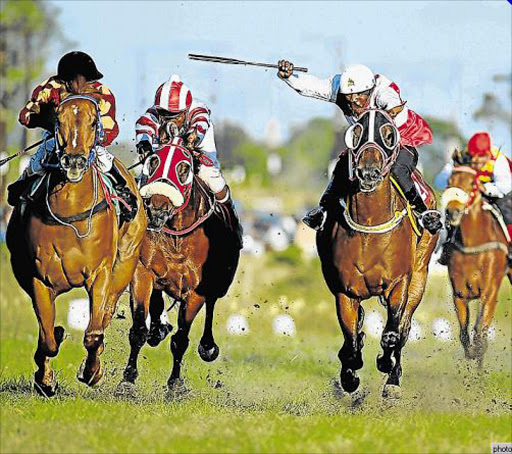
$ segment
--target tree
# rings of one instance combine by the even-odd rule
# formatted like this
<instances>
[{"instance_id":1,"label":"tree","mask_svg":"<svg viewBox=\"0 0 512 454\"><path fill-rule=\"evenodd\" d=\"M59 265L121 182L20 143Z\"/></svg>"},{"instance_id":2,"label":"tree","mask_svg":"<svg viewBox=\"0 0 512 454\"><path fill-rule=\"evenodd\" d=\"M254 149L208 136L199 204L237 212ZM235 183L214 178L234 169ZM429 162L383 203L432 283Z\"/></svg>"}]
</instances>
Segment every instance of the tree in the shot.
<instances>
[{"instance_id":1,"label":"tree","mask_svg":"<svg viewBox=\"0 0 512 454\"><path fill-rule=\"evenodd\" d=\"M28 141L28 132L26 128L16 128L18 111L30 97L33 82L41 77L48 52L56 42L61 47L71 44L63 37L58 25L58 9L49 3L36 0L8 0L2 2L0 8L0 150L4 151L25 148ZM3 198L5 191L5 178L2 178L0 186Z\"/></svg>"}]
</instances>

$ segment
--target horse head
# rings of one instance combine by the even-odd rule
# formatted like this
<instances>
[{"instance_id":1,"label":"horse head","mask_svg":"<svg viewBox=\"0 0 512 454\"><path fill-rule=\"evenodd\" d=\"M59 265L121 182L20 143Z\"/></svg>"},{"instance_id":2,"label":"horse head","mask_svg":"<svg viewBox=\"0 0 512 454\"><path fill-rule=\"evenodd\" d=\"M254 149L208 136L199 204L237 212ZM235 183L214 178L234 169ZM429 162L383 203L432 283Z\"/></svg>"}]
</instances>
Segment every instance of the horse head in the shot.
<instances>
[{"instance_id":1,"label":"horse head","mask_svg":"<svg viewBox=\"0 0 512 454\"><path fill-rule=\"evenodd\" d=\"M349 150L349 169L351 181L357 178L361 192L373 192L388 173L398 154L400 141L400 135L391 117L387 112L377 109L371 109L366 111L358 118L357 122L346 131L345 142Z\"/></svg>"},{"instance_id":2,"label":"horse head","mask_svg":"<svg viewBox=\"0 0 512 454\"><path fill-rule=\"evenodd\" d=\"M148 175L148 183L140 189L140 193L143 198L146 212L148 217L148 229L160 231L173 216L184 209L187 205L191 194L194 174L193 165L193 158L189 151L175 140L171 143L163 146L146 160L144 172Z\"/></svg>"},{"instance_id":3,"label":"horse head","mask_svg":"<svg viewBox=\"0 0 512 454\"><path fill-rule=\"evenodd\" d=\"M453 227L457 227L460 223L463 215L469 212L470 208L475 205L480 194L479 183L477 177L477 171L471 167L463 165L455 165L449 180L447 189L443 193L441 199L442 208L445 214L446 221Z\"/></svg>"},{"instance_id":4,"label":"horse head","mask_svg":"<svg viewBox=\"0 0 512 454\"><path fill-rule=\"evenodd\" d=\"M89 95L72 95L62 100L56 111L55 137L59 162L59 166L64 172L68 181L74 183L80 182L94 159L94 147L101 142L102 129L101 124L100 111L97 100Z\"/></svg>"}]
</instances>

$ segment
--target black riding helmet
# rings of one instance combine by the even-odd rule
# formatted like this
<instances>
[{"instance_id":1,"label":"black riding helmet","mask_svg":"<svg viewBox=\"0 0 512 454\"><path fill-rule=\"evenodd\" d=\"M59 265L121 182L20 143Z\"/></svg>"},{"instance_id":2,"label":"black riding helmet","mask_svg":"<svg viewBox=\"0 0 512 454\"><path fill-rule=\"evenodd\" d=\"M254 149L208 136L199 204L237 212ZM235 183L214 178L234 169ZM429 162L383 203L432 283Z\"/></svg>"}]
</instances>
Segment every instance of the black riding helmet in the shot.
<instances>
[{"instance_id":1,"label":"black riding helmet","mask_svg":"<svg viewBox=\"0 0 512 454\"><path fill-rule=\"evenodd\" d=\"M73 79L78 75L83 75L87 81L94 81L102 78L103 74L99 72L93 59L86 53L79 51L73 51L64 55L59 61L57 71L57 78L67 82Z\"/></svg>"}]
</instances>

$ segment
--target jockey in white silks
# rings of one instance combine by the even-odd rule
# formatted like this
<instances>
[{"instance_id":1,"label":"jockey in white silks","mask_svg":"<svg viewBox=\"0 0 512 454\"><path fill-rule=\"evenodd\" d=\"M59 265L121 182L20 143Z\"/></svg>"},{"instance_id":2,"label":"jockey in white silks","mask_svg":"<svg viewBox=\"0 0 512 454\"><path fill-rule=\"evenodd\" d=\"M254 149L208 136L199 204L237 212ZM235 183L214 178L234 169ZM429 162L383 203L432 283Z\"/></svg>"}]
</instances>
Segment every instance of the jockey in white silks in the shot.
<instances>
[{"instance_id":1,"label":"jockey in white silks","mask_svg":"<svg viewBox=\"0 0 512 454\"><path fill-rule=\"evenodd\" d=\"M229 226L237 235L241 242L241 227L236 210L233 203L228 185L222 175L218 159L214 137L214 128L210 116L211 112L205 104L194 99L191 90L180 79L179 75L172 75L169 80L160 85L155 94L154 104L136 121L136 142L137 150L143 157L150 154L161 145L161 127L166 127L166 141L170 141L176 137L181 137L186 147L190 149L203 154L211 160L212 165L200 164L197 173L198 177L205 182L215 196L218 204L222 204L228 210L230 219ZM145 165L141 179L142 185L147 178Z\"/></svg>"},{"instance_id":2,"label":"jockey in white silks","mask_svg":"<svg viewBox=\"0 0 512 454\"><path fill-rule=\"evenodd\" d=\"M400 150L397 158L391 169L391 173L402 189L408 201L419 214L420 223L432 233L436 233L442 227L440 212L428 209L413 182L411 176L418 161L417 146L432 142L432 132L426 121L419 115L406 107L400 96L400 90L396 84L383 75L375 74L365 65L351 65L341 74L337 74L327 79L321 79L311 75L293 73L293 63L282 59L278 64L278 76L301 95L335 103L342 110L349 125L355 124L359 116L368 109L375 108L385 110L389 113L400 133ZM320 201L320 206L310 211L303 220L307 225L317 230L322 228L326 218L327 209L347 190L343 187L347 167L346 158L342 155L336 166L333 176Z\"/></svg>"}]
</instances>

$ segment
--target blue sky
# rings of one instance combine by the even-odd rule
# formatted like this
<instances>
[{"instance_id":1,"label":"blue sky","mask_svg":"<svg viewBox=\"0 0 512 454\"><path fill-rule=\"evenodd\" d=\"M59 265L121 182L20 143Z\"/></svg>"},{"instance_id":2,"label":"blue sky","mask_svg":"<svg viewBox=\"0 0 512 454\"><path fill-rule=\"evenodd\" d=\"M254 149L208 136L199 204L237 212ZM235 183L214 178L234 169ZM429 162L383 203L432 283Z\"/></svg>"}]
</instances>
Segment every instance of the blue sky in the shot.
<instances>
[{"instance_id":1,"label":"blue sky","mask_svg":"<svg viewBox=\"0 0 512 454\"><path fill-rule=\"evenodd\" d=\"M432 115L456 120L466 134L486 128L486 124L473 121L471 115L479 105L485 91L495 91L507 109L511 107L510 84L492 82L493 73L511 73L512 7L506 0L493 1L425 1L269 2L101 1L53 1L61 10L60 20L65 34L76 43L75 47L92 54L117 98L122 140L132 140L135 119L151 104L156 88L173 73L178 73L197 97L207 102L212 109L214 121L229 120L241 123L255 137L264 137L270 120L278 120L285 138L291 128L315 116L332 116L336 107L328 103L301 97L276 77L274 70L197 62L186 59L188 53L205 53L251 60L273 62L286 57L298 65L308 67L311 74L327 78L349 63L363 63L394 80L400 87L409 107L421 114ZM493 129L495 141L511 151L511 131L497 124ZM54 55L48 63L48 70L53 72L60 55Z\"/></svg>"}]
</instances>

